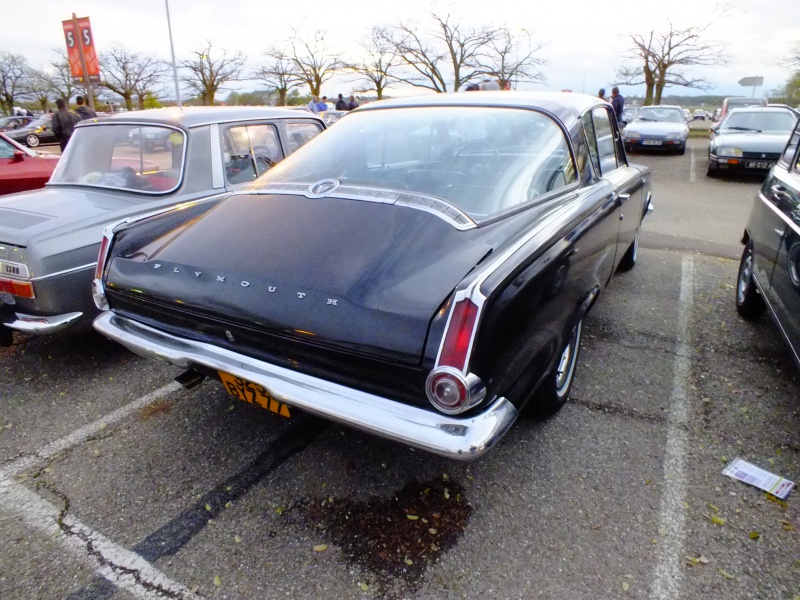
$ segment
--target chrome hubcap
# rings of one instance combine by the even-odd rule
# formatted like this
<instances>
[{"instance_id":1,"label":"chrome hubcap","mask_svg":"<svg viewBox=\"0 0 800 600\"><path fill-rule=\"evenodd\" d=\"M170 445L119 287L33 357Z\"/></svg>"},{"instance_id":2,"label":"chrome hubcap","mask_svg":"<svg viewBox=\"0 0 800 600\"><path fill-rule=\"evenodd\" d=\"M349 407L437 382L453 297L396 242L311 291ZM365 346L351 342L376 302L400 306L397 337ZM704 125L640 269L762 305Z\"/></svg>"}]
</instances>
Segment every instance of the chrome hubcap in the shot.
<instances>
[{"instance_id":1,"label":"chrome hubcap","mask_svg":"<svg viewBox=\"0 0 800 600\"><path fill-rule=\"evenodd\" d=\"M744 258L740 273L737 289L739 303L741 304L745 301L745 297L750 285L752 273L752 254L748 252L748 255Z\"/></svg>"}]
</instances>

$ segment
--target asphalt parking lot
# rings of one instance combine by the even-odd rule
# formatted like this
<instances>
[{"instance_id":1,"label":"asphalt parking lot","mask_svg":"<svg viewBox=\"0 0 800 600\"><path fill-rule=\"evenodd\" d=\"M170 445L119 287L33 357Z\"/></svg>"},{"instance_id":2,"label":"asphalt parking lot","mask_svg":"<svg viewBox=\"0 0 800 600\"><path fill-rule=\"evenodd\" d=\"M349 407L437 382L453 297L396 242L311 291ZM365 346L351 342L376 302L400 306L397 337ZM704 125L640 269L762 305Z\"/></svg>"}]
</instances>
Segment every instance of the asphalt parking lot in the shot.
<instances>
[{"instance_id":1,"label":"asphalt parking lot","mask_svg":"<svg viewBox=\"0 0 800 600\"><path fill-rule=\"evenodd\" d=\"M140 358L95 334L23 338L0 354L0 598L29 599L225 598L604 599L795 599L800 596L800 514L797 489L782 503L721 473L736 456L795 481L800 480L800 375L770 319L753 324L739 319L733 303L741 233L760 182L759 177L710 179L705 176L707 139L691 139L685 155L635 154L632 160L652 167L655 211L644 223L638 264L632 271L615 276L586 321L577 378L570 402L553 419L522 419L482 460L458 464L299 414L288 420L231 398L212 382L187 391L171 381L181 370Z\"/></svg>"}]
</instances>

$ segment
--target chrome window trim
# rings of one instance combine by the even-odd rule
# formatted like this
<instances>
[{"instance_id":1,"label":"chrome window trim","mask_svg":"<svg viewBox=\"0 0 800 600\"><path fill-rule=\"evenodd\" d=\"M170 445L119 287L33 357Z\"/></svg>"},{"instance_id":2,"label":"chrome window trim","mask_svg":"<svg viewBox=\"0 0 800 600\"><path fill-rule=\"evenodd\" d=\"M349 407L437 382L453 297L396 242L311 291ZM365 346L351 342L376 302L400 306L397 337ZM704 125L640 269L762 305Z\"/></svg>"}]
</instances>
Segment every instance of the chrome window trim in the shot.
<instances>
[{"instance_id":1,"label":"chrome window trim","mask_svg":"<svg viewBox=\"0 0 800 600\"><path fill-rule=\"evenodd\" d=\"M759 190L759 198L775 213L798 235L800 235L800 226L793 221L782 211L770 200Z\"/></svg>"},{"instance_id":2,"label":"chrome window trim","mask_svg":"<svg viewBox=\"0 0 800 600\"><path fill-rule=\"evenodd\" d=\"M225 184L223 172L222 148L219 123L211 123L209 127L211 162L212 188L217 189L224 188Z\"/></svg>"},{"instance_id":3,"label":"chrome window trim","mask_svg":"<svg viewBox=\"0 0 800 600\"><path fill-rule=\"evenodd\" d=\"M470 230L477 227L477 223L467 214L446 200L432 196L410 192L386 189L372 188L365 188L343 185L338 186L332 193L321 195L310 195L310 188L318 182L308 183L288 183L266 183L253 190L243 192L250 195L256 195L268 193L294 195L317 198L336 198L402 206L423 211L438 217L460 231ZM444 209L439 211L438 206Z\"/></svg>"}]
</instances>

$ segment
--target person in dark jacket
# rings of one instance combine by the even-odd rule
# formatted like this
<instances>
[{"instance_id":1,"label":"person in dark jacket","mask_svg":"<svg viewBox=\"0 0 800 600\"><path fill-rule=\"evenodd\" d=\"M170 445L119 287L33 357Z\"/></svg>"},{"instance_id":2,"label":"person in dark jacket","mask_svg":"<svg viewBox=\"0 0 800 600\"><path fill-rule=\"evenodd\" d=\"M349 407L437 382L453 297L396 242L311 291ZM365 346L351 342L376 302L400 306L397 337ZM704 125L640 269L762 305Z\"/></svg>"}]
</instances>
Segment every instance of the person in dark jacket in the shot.
<instances>
[{"instance_id":1,"label":"person in dark jacket","mask_svg":"<svg viewBox=\"0 0 800 600\"><path fill-rule=\"evenodd\" d=\"M75 125L82 120L80 116L68 108L64 98L59 98L56 100L57 112L53 114L52 121L52 129L53 133L58 140L62 151L63 152L72 135Z\"/></svg>"},{"instance_id":2,"label":"person in dark jacket","mask_svg":"<svg viewBox=\"0 0 800 600\"><path fill-rule=\"evenodd\" d=\"M80 95L76 97L76 102L77 106L75 112L84 120L91 118L96 118L97 114L94 110L85 104L84 97Z\"/></svg>"},{"instance_id":3,"label":"person in dark jacket","mask_svg":"<svg viewBox=\"0 0 800 600\"><path fill-rule=\"evenodd\" d=\"M622 115L624 107L624 98L619 92L618 87L613 87L611 97L611 103L614 109L617 119L618 123L621 123L622 119Z\"/></svg>"},{"instance_id":4,"label":"person in dark jacket","mask_svg":"<svg viewBox=\"0 0 800 600\"><path fill-rule=\"evenodd\" d=\"M348 104L344 99L342 94L338 94L338 99L335 105L335 109L338 111L344 111L348 110Z\"/></svg>"}]
</instances>

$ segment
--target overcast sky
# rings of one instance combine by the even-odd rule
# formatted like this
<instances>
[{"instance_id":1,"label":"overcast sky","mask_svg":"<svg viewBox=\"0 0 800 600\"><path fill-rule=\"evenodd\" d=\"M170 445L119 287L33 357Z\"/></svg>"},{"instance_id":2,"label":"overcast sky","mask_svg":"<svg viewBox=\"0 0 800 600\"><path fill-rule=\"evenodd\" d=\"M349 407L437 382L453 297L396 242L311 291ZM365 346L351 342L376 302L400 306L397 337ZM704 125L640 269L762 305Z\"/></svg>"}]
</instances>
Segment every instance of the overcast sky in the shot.
<instances>
[{"instance_id":1,"label":"overcast sky","mask_svg":"<svg viewBox=\"0 0 800 600\"><path fill-rule=\"evenodd\" d=\"M579 0L527 2L516 0L459 0L456 4L436 4L437 12L456 14L465 25L502 25L529 30L542 48L537 56L547 61L542 68L547 83L519 87L523 89L543 89L595 93L600 86L609 89L629 42L626 34L667 29L669 20L678 28L716 23L707 32L708 40L722 43L729 59L726 66L696 68L692 73L714 83L709 93L724 95L751 95L753 89L740 87L737 82L745 76L764 76L764 87L755 92L763 95L785 83L791 72L779 64L800 37L800 11L795 0L732 0L720 19L716 0ZM263 50L286 40L293 29L325 32L329 49L346 55L356 50L358 40L366 37L372 26L421 21L434 4L423 0L343 0L336 2L313 0L280 0L273 2L246 0L169 0L175 53L179 61L208 40L217 48L243 51L251 68L263 61ZM131 0L123 3L112 0L38 0L24 8L17 2L14 8L36 16L27 26L6 24L0 37L0 50L24 55L32 67L45 67L55 48L65 48L61 21L71 18L73 10L79 18L89 16L98 52L115 45L164 59L170 56L165 0ZM339 78L322 89L327 96L350 93L352 85ZM256 89L255 82L241 82L226 89ZM643 87L622 87L623 95L643 94ZM705 93L673 87L664 94ZM390 89L389 94L425 93L411 89ZM217 96L224 100L227 90Z\"/></svg>"}]
</instances>

